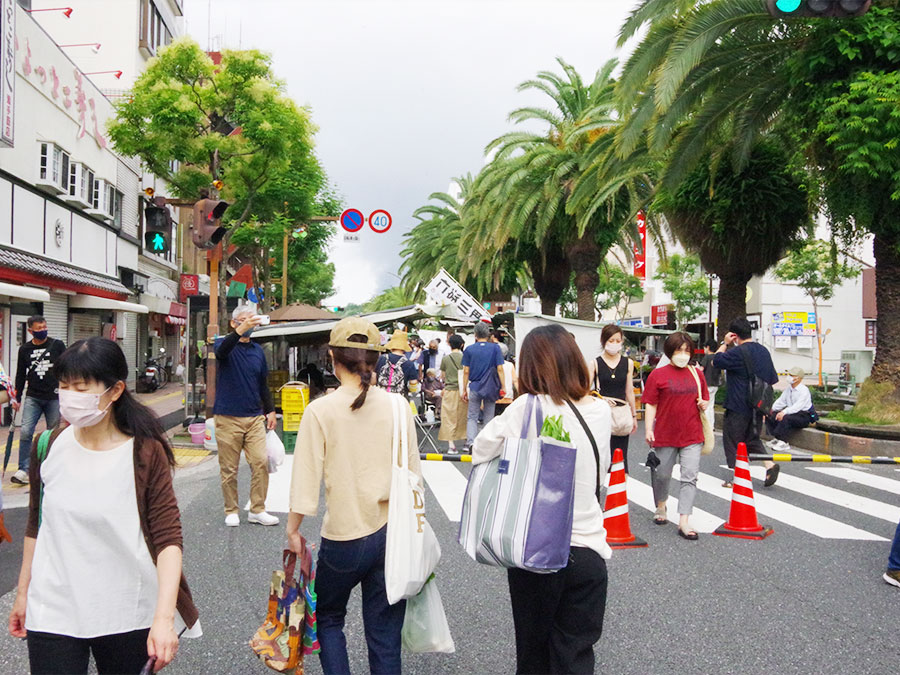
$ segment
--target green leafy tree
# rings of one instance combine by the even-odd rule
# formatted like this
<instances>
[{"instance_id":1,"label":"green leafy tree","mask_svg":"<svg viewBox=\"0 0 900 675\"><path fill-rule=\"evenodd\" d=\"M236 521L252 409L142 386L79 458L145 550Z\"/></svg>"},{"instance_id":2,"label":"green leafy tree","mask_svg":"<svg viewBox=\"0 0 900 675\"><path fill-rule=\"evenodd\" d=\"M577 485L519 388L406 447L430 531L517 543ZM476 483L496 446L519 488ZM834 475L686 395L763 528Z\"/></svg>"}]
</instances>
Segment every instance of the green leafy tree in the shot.
<instances>
[{"instance_id":1,"label":"green leafy tree","mask_svg":"<svg viewBox=\"0 0 900 675\"><path fill-rule=\"evenodd\" d=\"M640 302L644 297L644 290L639 279L616 265L606 264L600 271L601 276L598 288L598 310L613 310L613 321L618 321L624 319L629 305L634 302Z\"/></svg>"},{"instance_id":2,"label":"green leafy tree","mask_svg":"<svg viewBox=\"0 0 900 675\"><path fill-rule=\"evenodd\" d=\"M830 300L834 295L836 288L845 281L858 277L859 267L846 260L840 259L835 246L819 240L811 239L790 251L788 255L775 269L775 277L782 281L797 284L810 298L816 318L816 330L818 353L818 380L821 387L823 379L823 358L822 347L823 339L819 303Z\"/></svg>"},{"instance_id":3,"label":"green leafy tree","mask_svg":"<svg viewBox=\"0 0 900 675\"><path fill-rule=\"evenodd\" d=\"M661 261L654 278L662 282L663 290L672 297L675 308L676 321L678 329L682 330L693 319L701 315L706 308L708 299L708 283L698 257L691 255L674 254Z\"/></svg>"},{"instance_id":4,"label":"green leafy tree","mask_svg":"<svg viewBox=\"0 0 900 675\"><path fill-rule=\"evenodd\" d=\"M401 286L394 286L383 291L366 302L363 306L365 312L374 312L405 307L417 304L422 302L425 298L420 294L412 294L407 291Z\"/></svg>"},{"instance_id":5,"label":"green leafy tree","mask_svg":"<svg viewBox=\"0 0 900 675\"><path fill-rule=\"evenodd\" d=\"M304 184L311 172L321 174L312 152L313 125L307 110L298 107L284 92L284 85L273 77L270 57L256 50L223 51L221 63L216 65L197 44L185 36L163 49L136 81L129 95L116 104L116 119L110 123L109 132L116 150L126 156L138 156L150 172L167 181L179 197L198 200L206 190L215 194L214 182L223 181L222 195L233 203L222 220L233 227L222 241L226 251L233 232L254 217L267 222L273 214L272 199L266 199L266 190L274 183L294 183L292 208L310 213L322 181ZM220 316L224 322L224 285L226 265L220 265Z\"/></svg>"}]
</instances>

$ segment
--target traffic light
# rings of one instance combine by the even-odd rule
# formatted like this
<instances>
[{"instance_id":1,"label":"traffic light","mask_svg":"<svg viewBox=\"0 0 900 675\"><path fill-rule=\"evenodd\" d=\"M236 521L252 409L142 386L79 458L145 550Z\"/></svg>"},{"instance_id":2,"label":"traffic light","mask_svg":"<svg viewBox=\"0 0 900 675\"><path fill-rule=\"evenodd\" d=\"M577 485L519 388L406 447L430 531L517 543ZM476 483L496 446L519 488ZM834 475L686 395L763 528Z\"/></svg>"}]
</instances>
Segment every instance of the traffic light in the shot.
<instances>
[{"instance_id":1,"label":"traffic light","mask_svg":"<svg viewBox=\"0 0 900 675\"><path fill-rule=\"evenodd\" d=\"M153 203L146 206L145 211L144 243L145 249L155 254L168 254L171 248L171 239L174 222L164 199L154 199Z\"/></svg>"},{"instance_id":2,"label":"traffic light","mask_svg":"<svg viewBox=\"0 0 900 675\"><path fill-rule=\"evenodd\" d=\"M221 241L227 230L221 224L220 220L229 206L228 202L212 199L201 199L193 206L194 220L192 230L192 240L195 246L201 249L212 249Z\"/></svg>"},{"instance_id":3,"label":"traffic light","mask_svg":"<svg viewBox=\"0 0 900 675\"><path fill-rule=\"evenodd\" d=\"M871 0L767 0L767 7L770 14L778 18L787 17L856 17L865 14L871 6Z\"/></svg>"}]
</instances>

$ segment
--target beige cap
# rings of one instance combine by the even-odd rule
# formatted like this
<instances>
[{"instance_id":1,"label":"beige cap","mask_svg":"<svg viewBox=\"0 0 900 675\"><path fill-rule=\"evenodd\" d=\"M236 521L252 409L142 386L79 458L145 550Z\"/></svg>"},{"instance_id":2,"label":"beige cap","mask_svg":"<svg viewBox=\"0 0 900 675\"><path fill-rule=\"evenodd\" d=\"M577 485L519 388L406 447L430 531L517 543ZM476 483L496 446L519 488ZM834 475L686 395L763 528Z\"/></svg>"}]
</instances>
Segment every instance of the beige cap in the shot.
<instances>
[{"instance_id":1,"label":"beige cap","mask_svg":"<svg viewBox=\"0 0 900 675\"><path fill-rule=\"evenodd\" d=\"M361 317L347 317L338 322L330 333L329 346L334 347L344 347L383 352L380 333L373 323ZM352 342L348 340L351 335L363 335L367 338L367 342Z\"/></svg>"},{"instance_id":2,"label":"beige cap","mask_svg":"<svg viewBox=\"0 0 900 675\"><path fill-rule=\"evenodd\" d=\"M401 350L405 352L412 351L408 339L408 333L405 331L396 331L391 335L390 339L385 346L385 349L389 351L394 350Z\"/></svg>"},{"instance_id":3,"label":"beige cap","mask_svg":"<svg viewBox=\"0 0 900 675\"><path fill-rule=\"evenodd\" d=\"M788 370L788 374L794 377L805 377L806 373L803 368L796 366Z\"/></svg>"}]
</instances>

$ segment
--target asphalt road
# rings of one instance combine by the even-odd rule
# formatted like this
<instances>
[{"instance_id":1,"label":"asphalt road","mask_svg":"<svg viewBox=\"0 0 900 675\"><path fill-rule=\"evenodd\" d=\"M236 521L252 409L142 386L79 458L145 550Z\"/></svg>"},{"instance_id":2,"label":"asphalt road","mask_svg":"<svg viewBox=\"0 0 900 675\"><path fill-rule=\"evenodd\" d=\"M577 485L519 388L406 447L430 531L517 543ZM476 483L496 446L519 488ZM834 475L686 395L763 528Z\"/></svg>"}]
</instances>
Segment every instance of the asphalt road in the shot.
<instances>
[{"instance_id":1,"label":"asphalt road","mask_svg":"<svg viewBox=\"0 0 900 675\"><path fill-rule=\"evenodd\" d=\"M900 504L900 494L883 488L900 487L900 472L891 466L850 469L868 478L864 484L797 465L782 466L782 482L767 490L754 480L759 502L769 497L768 509L789 521L800 508L828 519L819 534L760 514L760 520L776 529L764 542L728 539L702 534L698 543L680 539L674 525L653 526L650 511L631 503L631 525L636 534L649 542L649 548L615 552L609 564L610 584L603 637L596 647L597 672L634 673L897 673L900 660L897 632L900 621L900 592L880 580L896 524L886 520ZM268 672L251 653L247 642L264 617L270 572L279 564L284 530L243 524L238 528L224 528L215 459L178 473L176 483L185 526L186 571L201 614L204 638L183 641L178 658L166 672L244 674ZM514 671L514 638L504 571L472 562L456 543L456 522L451 522L429 485L429 516L444 551L437 578L457 649L454 655L404 655L405 673L501 673ZM368 672L359 604L359 593L353 595L346 626L353 672ZM0 673L27 673L26 645L4 634L0 639ZM5 618L13 602L8 583L20 560L14 547L0 547L0 612ZM728 501L701 489L695 506L722 520L728 516ZM701 470L719 482L726 476L720 448L703 460ZM802 481L824 487L838 503L785 487L793 476L810 492L817 490ZM24 508L8 511L14 536L21 537ZM302 528L308 539L318 540L319 520L308 519ZM633 478L648 486L650 473L632 461ZM639 461L647 454L642 442L633 442L632 458ZM321 673L316 656L307 658L307 673ZM241 496L247 495L249 472L242 466ZM467 465L452 465L453 470L466 475ZM868 513L876 502L888 511ZM849 536L833 522L854 528Z\"/></svg>"}]
</instances>

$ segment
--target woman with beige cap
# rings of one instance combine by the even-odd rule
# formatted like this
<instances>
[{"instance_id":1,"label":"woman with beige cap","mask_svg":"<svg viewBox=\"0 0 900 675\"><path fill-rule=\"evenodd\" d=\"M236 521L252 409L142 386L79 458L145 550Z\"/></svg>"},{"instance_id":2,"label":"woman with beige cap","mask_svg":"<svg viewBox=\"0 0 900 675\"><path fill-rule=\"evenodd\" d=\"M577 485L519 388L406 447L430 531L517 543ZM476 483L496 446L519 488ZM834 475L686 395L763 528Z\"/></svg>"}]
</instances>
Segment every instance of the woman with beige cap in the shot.
<instances>
[{"instance_id":1,"label":"woman with beige cap","mask_svg":"<svg viewBox=\"0 0 900 675\"><path fill-rule=\"evenodd\" d=\"M401 637L406 601L388 604L384 576L386 534L391 481L393 416L390 393L371 386L373 372L381 350L379 330L371 322L356 316L341 320L331 332L329 343L335 374L342 385L334 392L308 404L299 428L292 474L287 532L290 549L300 554L302 544L299 529L304 517L317 515L321 482L324 477L326 510L322 522L316 581L318 638L321 646L320 660L324 673L350 673L350 669L343 627L348 601L353 588L361 584L363 617L371 673L401 673ZM408 450L409 467L421 477L420 461L415 441L411 440ZM416 439L416 428L410 407L404 406L409 439Z\"/></svg>"}]
</instances>

